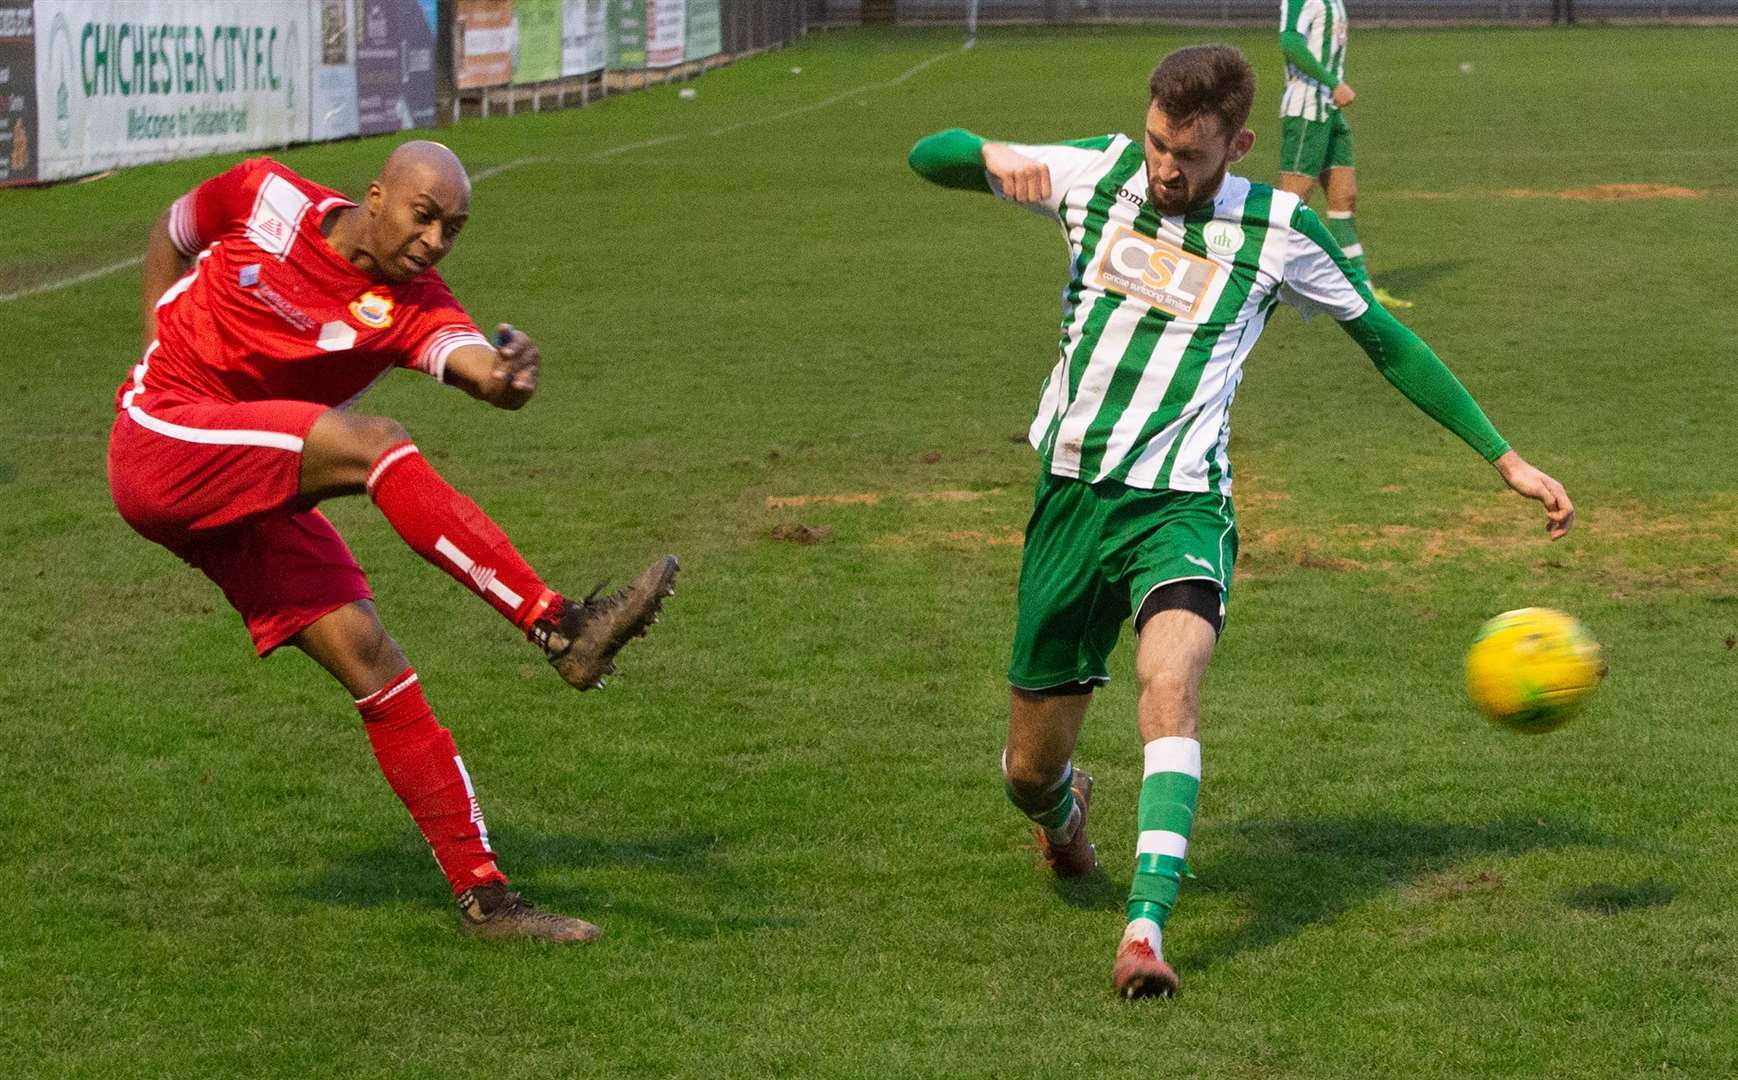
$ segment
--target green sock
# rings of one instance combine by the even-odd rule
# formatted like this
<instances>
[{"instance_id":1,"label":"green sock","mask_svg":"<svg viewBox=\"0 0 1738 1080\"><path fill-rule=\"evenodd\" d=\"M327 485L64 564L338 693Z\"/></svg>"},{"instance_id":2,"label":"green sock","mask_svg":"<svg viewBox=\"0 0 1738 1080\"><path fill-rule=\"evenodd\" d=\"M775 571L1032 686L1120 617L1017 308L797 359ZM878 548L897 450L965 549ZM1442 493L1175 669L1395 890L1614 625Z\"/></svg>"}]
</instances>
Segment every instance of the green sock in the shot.
<instances>
[{"instance_id":1,"label":"green sock","mask_svg":"<svg viewBox=\"0 0 1738 1080\"><path fill-rule=\"evenodd\" d=\"M1071 762L1066 765L1062 777L1054 784L1036 793L1027 793L1016 788L1007 778L1004 756L1005 790L1010 802L1036 824L1048 829L1058 829L1067 824L1074 811L1076 801L1072 788L1073 767Z\"/></svg>"},{"instance_id":2,"label":"green sock","mask_svg":"<svg viewBox=\"0 0 1738 1080\"><path fill-rule=\"evenodd\" d=\"M1355 225L1353 212L1328 211L1326 223L1329 231L1352 265L1354 272L1354 284L1369 284L1369 277L1362 248Z\"/></svg>"},{"instance_id":3,"label":"green sock","mask_svg":"<svg viewBox=\"0 0 1738 1080\"><path fill-rule=\"evenodd\" d=\"M1145 768L1138 806L1139 833L1136 865L1127 907L1129 920L1150 919L1162 928L1175 903L1186 866L1185 857L1198 799L1200 768L1200 744L1196 739L1169 736L1145 744Z\"/></svg>"}]
</instances>

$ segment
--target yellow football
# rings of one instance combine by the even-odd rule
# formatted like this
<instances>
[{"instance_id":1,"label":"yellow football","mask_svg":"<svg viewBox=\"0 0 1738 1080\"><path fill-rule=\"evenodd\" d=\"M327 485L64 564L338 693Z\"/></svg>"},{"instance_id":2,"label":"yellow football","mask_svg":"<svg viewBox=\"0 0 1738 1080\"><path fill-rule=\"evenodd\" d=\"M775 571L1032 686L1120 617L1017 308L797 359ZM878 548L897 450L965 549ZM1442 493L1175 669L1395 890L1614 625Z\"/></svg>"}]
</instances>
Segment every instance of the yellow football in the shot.
<instances>
[{"instance_id":1,"label":"yellow football","mask_svg":"<svg viewBox=\"0 0 1738 1080\"><path fill-rule=\"evenodd\" d=\"M1555 730L1578 713L1607 672L1600 647L1578 620L1556 609L1532 607L1502 613L1483 625L1466 657L1466 676L1469 695L1479 710L1495 723L1522 733L1538 734Z\"/></svg>"}]
</instances>

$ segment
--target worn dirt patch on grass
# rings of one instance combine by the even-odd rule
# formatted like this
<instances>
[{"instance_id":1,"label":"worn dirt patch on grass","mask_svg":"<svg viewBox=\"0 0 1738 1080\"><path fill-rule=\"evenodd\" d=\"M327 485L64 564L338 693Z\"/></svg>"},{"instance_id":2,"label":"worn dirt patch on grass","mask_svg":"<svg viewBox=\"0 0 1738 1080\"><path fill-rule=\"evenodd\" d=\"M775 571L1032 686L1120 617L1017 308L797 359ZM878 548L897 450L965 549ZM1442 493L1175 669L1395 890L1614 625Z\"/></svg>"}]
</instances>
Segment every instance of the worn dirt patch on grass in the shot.
<instances>
[{"instance_id":1,"label":"worn dirt patch on grass","mask_svg":"<svg viewBox=\"0 0 1738 1080\"><path fill-rule=\"evenodd\" d=\"M1547 196L1574 201L1624 201L1644 199L1702 199L1708 197L1708 192L1679 186L1654 183L1608 183L1562 190Z\"/></svg>"},{"instance_id":2,"label":"worn dirt patch on grass","mask_svg":"<svg viewBox=\"0 0 1738 1080\"><path fill-rule=\"evenodd\" d=\"M814 527L796 523L788 523L773 527L768 534L771 539L789 542L807 546L819 544L832 538L834 530L827 526Z\"/></svg>"},{"instance_id":3,"label":"worn dirt patch on grass","mask_svg":"<svg viewBox=\"0 0 1738 1080\"><path fill-rule=\"evenodd\" d=\"M1582 509L1569 542L1554 545L1544 532L1542 511L1513 497L1492 497L1444 514L1436 524L1340 524L1323 529L1287 524L1289 495L1267 488L1238 498L1242 542L1234 573L1238 581L1269 579L1300 573L1374 573L1395 575L1398 589L1418 580L1416 570L1467 557L1529 560L1539 571L1566 575L1598 587L1616 600L1639 598L1662 591L1726 595L1738 588L1738 495L1704 502L1694 514L1660 512L1636 501ZM1024 536L1019 528L956 528L935 524L876 535L868 546L889 551L942 550L971 553L1022 545ZM994 492L936 492L907 496L928 503L968 502Z\"/></svg>"},{"instance_id":4,"label":"worn dirt patch on grass","mask_svg":"<svg viewBox=\"0 0 1738 1080\"><path fill-rule=\"evenodd\" d=\"M767 496L764 503L767 509L786 509L819 506L876 506L889 499L903 498L918 503L955 503L972 502L1000 494L1006 489L992 488L983 490L967 490L963 489L897 493L863 492L856 493Z\"/></svg>"},{"instance_id":5,"label":"worn dirt patch on grass","mask_svg":"<svg viewBox=\"0 0 1738 1080\"><path fill-rule=\"evenodd\" d=\"M1456 900L1471 896L1494 892L1503 888L1507 882L1501 875L1485 870L1469 876L1463 872L1437 874L1419 881L1406 891L1415 899L1431 902Z\"/></svg>"},{"instance_id":6,"label":"worn dirt patch on grass","mask_svg":"<svg viewBox=\"0 0 1738 1080\"><path fill-rule=\"evenodd\" d=\"M878 505L882 500L880 493L852 493L850 494L774 496L766 496L765 505L767 509L781 509L825 505L862 505L871 506Z\"/></svg>"},{"instance_id":7,"label":"worn dirt patch on grass","mask_svg":"<svg viewBox=\"0 0 1738 1080\"><path fill-rule=\"evenodd\" d=\"M1615 504L1582 511L1569 542L1554 546L1543 531L1543 515L1511 501L1471 504L1438 525L1339 525L1323 531L1292 526L1264 527L1275 516L1258 512L1244 517L1243 540L1235 571L1239 580L1273 577L1298 571L1389 571L1426 566L1470 555L1535 557L1539 569L1577 574L1606 590L1614 599L1625 599L1662 589L1702 592L1730 591L1738 565L1738 500L1727 499L1703 505L1695 515L1665 514L1637 503Z\"/></svg>"}]
</instances>

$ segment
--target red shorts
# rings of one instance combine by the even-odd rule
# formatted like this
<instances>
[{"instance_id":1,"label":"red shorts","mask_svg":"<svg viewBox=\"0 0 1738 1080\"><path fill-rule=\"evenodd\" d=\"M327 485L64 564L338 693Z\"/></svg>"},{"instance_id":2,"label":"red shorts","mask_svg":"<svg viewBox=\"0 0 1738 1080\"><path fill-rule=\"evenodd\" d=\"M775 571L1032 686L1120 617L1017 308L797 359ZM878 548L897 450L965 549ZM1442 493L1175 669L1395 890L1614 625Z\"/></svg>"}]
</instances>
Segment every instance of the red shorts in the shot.
<instances>
[{"instance_id":1,"label":"red shorts","mask_svg":"<svg viewBox=\"0 0 1738 1080\"><path fill-rule=\"evenodd\" d=\"M298 401L184 402L142 395L117 417L109 442L108 469L111 492L122 517L138 532L170 550L213 580L242 617L262 657L340 605L372 597L361 569L328 519L298 494L303 439L327 406Z\"/></svg>"}]
</instances>

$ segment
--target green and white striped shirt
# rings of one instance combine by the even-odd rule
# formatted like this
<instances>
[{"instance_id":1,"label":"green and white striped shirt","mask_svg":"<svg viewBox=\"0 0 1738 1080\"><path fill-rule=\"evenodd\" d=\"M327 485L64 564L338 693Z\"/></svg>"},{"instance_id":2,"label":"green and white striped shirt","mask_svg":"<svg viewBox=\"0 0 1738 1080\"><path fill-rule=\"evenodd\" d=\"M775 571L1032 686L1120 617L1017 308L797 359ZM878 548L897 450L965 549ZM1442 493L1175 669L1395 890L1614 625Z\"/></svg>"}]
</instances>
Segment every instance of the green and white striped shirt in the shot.
<instances>
[{"instance_id":1,"label":"green and white striped shirt","mask_svg":"<svg viewBox=\"0 0 1738 1080\"><path fill-rule=\"evenodd\" d=\"M1325 71L1343 81L1347 38L1347 20L1343 0L1282 0L1281 33L1298 33L1305 40L1309 52ZM1322 83L1288 61L1281 110L1282 117L1299 117L1312 121L1327 120L1336 109L1332 102L1332 85Z\"/></svg>"},{"instance_id":2,"label":"green and white striped shirt","mask_svg":"<svg viewBox=\"0 0 1738 1080\"><path fill-rule=\"evenodd\" d=\"M1095 482L1110 479L1138 488L1230 492L1229 419L1243 364L1277 302L1286 301L1307 316L1323 310L1342 322L1360 317L1368 305L1318 218L1294 196L1229 174L1211 203L1181 216L1163 216L1150 206L1143 147L1121 134L1066 145L1013 145L1013 150L1050 166L1053 197L1028 207L1061 223L1071 257L1063 304L1059 358L1047 379L1029 436L1050 473Z\"/></svg>"}]
</instances>

